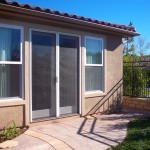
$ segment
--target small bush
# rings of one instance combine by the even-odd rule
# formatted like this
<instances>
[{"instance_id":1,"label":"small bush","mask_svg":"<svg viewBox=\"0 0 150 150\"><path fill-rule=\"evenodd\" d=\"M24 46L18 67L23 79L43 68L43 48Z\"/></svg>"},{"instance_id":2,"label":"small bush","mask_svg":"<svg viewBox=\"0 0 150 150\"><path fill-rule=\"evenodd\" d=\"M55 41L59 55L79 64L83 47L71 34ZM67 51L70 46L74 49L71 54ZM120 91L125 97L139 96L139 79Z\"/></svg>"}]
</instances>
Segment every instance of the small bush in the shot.
<instances>
[{"instance_id":1,"label":"small bush","mask_svg":"<svg viewBox=\"0 0 150 150\"><path fill-rule=\"evenodd\" d=\"M0 133L0 143L6 140L11 140L11 139L16 137L18 135L19 131L19 129L17 129L16 124L14 121L13 121L8 124L12 124L6 127L4 127L4 128Z\"/></svg>"}]
</instances>

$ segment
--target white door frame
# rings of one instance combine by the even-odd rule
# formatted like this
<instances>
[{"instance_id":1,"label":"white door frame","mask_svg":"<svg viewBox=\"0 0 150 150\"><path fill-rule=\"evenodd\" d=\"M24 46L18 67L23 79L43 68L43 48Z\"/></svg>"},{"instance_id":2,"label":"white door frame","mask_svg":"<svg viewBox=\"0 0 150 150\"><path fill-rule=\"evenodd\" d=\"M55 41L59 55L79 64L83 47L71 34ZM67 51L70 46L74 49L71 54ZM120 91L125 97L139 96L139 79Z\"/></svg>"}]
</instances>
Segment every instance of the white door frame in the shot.
<instances>
[{"instance_id":1,"label":"white door frame","mask_svg":"<svg viewBox=\"0 0 150 150\"><path fill-rule=\"evenodd\" d=\"M60 104L60 99L59 101L60 97L59 86L60 85L59 82L60 84L59 75L59 70L60 72L59 68L60 70L59 65L59 33L56 33L56 69L57 67L56 72L56 117L59 117L60 113L60 108L59 110Z\"/></svg>"},{"instance_id":2,"label":"white door frame","mask_svg":"<svg viewBox=\"0 0 150 150\"><path fill-rule=\"evenodd\" d=\"M82 77L81 72L81 64L82 66L81 59L81 35L73 34L68 33L60 32L45 30L38 29L32 28L30 28L29 31L29 49L30 53L29 51L30 56L29 77L30 75L29 83L30 81L29 86L30 84L29 90L30 98L29 96L30 102L30 122L33 122L32 113L32 31L36 31L48 33L54 33L56 36L56 69L57 67L56 72L56 117L59 117L60 115L60 100L59 83L60 83L59 76L59 49L60 51L59 46L59 36L60 34L64 35L68 35L72 36L79 37L79 69L78 67L79 71L79 94L78 98L79 96L78 107L77 105L79 112L80 115L81 113L81 108L82 110L81 103L81 75Z\"/></svg>"}]
</instances>

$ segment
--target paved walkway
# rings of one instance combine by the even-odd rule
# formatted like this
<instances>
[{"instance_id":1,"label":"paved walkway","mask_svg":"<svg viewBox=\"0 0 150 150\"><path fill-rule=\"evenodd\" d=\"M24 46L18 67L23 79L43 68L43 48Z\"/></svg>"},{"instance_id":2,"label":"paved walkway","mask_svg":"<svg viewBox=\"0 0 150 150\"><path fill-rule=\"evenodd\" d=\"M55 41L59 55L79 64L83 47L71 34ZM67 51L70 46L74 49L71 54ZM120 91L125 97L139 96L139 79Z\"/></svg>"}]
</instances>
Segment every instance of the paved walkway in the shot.
<instances>
[{"instance_id":1,"label":"paved walkway","mask_svg":"<svg viewBox=\"0 0 150 150\"><path fill-rule=\"evenodd\" d=\"M54 121L50 123L43 125L43 124L30 127L30 129L20 136L14 140L18 141L19 145L15 147L7 149L8 150L106 150L108 147L117 145L124 140L125 136L126 136L127 124L131 119L142 117L145 117L145 115L139 114L112 114L108 115L94 115L86 117L78 118L80 117L74 117L57 120Z\"/></svg>"}]
</instances>

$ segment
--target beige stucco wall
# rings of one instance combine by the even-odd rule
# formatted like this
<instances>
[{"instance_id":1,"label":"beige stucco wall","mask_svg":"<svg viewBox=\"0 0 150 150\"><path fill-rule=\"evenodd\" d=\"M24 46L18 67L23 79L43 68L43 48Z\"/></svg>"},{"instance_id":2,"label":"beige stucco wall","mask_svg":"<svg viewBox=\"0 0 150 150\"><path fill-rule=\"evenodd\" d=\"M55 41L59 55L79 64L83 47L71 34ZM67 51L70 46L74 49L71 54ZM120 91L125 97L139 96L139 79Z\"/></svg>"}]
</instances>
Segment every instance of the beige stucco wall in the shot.
<instances>
[{"instance_id":1,"label":"beige stucco wall","mask_svg":"<svg viewBox=\"0 0 150 150\"><path fill-rule=\"evenodd\" d=\"M107 35L106 37L106 41L104 57L104 93L100 94L91 94L85 95L85 110L84 115L89 114L91 114L97 112L115 112L120 110L122 106L122 84L123 66L122 62L123 63L122 44L122 38L115 35Z\"/></svg>"},{"instance_id":2,"label":"beige stucco wall","mask_svg":"<svg viewBox=\"0 0 150 150\"><path fill-rule=\"evenodd\" d=\"M13 121L15 121L16 124L17 122L17 126L24 126L25 124L25 106L23 105L19 105L17 106L10 106L0 107L0 129L4 128L5 127L9 127L13 125Z\"/></svg>"},{"instance_id":3,"label":"beige stucco wall","mask_svg":"<svg viewBox=\"0 0 150 150\"><path fill-rule=\"evenodd\" d=\"M0 22L6 24L16 25L21 26L24 28L24 46L23 44L24 50L24 87L25 95L24 100L18 102L18 100L11 100L0 102L0 116L5 116L7 111L8 113L7 117L0 118L0 122L5 119L5 123L8 121L12 120L14 118L19 115L18 119L15 120L18 126L24 123L27 125L31 124L30 123L30 118L31 114L30 109L30 61L29 38L29 34L30 28L38 29L43 30L54 31L73 34L77 34L81 36L81 71L81 106L80 104L81 110L81 114L86 115L89 111L89 113L100 112L108 110L108 105L110 109L110 105L115 103L116 105L116 101L121 99L121 88L118 83L122 78L122 56L121 37L115 35L111 35L99 33L92 33L76 30L63 28L59 28L52 26L49 23L45 25L31 23L20 21L16 21L11 19L0 18ZM85 77L84 54L85 56L84 37L87 36L91 36L100 37L104 39L104 93L89 94L85 94L85 83L84 81ZM112 93L107 94L112 88L116 92ZM102 105L100 99L103 99L103 101L108 101L103 104ZM14 113L11 117L10 112ZM96 110L94 106L95 106L96 104ZM0 125L3 126L4 124ZM117 84L117 86L114 85ZM10 107L7 106L12 106Z\"/></svg>"}]
</instances>

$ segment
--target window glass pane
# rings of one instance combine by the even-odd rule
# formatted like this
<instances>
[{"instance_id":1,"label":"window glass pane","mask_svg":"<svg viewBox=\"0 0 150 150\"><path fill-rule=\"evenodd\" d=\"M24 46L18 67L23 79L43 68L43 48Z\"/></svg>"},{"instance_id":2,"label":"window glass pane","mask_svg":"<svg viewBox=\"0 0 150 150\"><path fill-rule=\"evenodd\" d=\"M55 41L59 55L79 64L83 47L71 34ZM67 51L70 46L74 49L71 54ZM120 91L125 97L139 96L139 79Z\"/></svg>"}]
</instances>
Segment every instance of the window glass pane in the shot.
<instances>
[{"instance_id":1,"label":"window glass pane","mask_svg":"<svg viewBox=\"0 0 150 150\"><path fill-rule=\"evenodd\" d=\"M21 31L18 29L13 29L2 27L0 27L0 61L20 61L20 45L21 39L20 41L21 35Z\"/></svg>"},{"instance_id":2,"label":"window glass pane","mask_svg":"<svg viewBox=\"0 0 150 150\"><path fill-rule=\"evenodd\" d=\"M15 97L19 97L21 98L22 96L21 91L22 93L21 78L21 65L8 65L0 64L0 99L2 98Z\"/></svg>"},{"instance_id":3,"label":"window glass pane","mask_svg":"<svg viewBox=\"0 0 150 150\"><path fill-rule=\"evenodd\" d=\"M68 48L72 48L73 49L74 48L78 48L79 46L79 38L77 37L65 35L60 35L60 42L59 40L60 44L60 47Z\"/></svg>"},{"instance_id":4,"label":"window glass pane","mask_svg":"<svg viewBox=\"0 0 150 150\"><path fill-rule=\"evenodd\" d=\"M100 40L92 39L88 39L87 37L86 42L86 64L102 64L102 41Z\"/></svg>"},{"instance_id":5,"label":"window glass pane","mask_svg":"<svg viewBox=\"0 0 150 150\"><path fill-rule=\"evenodd\" d=\"M102 88L102 67L91 67L87 66L86 68L85 66L85 90L88 91L100 90L100 91L104 90Z\"/></svg>"}]
</instances>

